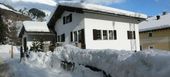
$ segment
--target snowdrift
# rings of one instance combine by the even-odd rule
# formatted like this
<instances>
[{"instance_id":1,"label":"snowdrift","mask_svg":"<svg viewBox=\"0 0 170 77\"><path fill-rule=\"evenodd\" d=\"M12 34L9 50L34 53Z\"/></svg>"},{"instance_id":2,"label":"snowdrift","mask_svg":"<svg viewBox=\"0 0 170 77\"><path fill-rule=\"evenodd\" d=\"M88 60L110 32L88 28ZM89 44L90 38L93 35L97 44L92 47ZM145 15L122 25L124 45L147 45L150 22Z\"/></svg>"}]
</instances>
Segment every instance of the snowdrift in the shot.
<instances>
[{"instance_id":1,"label":"snowdrift","mask_svg":"<svg viewBox=\"0 0 170 77\"><path fill-rule=\"evenodd\" d=\"M168 52L163 51L159 50L146 50L138 52L125 51L109 50L86 50L80 49L72 46L66 45L68 46L60 47L56 48L55 52L53 54L52 59L58 59L64 61L73 62L79 64L90 65L96 67L105 71L106 73L111 74L112 77L169 77L170 75L170 53Z\"/></svg>"},{"instance_id":2,"label":"snowdrift","mask_svg":"<svg viewBox=\"0 0 170 77\"><path fill-rule=\"evenodd\" d=\"M68 45L60 47L57 47L53 53L47 52L49 53L31 53L30 58L25 63L31 65L31 68L35 67L42 68L46 68L56 70L62 69L60 67L61 61L65 61L75 63L75 69L72 71L67 71L70 72L68 77L103 77L103 75L101 72L97 72L93 71L88 68L87 68L82 65L87 65L92 66L105 71L106 73L111 75L111 77L169 77L170 75L170 54L169 52L153 49L155 50L147 50L136 52L126 51L108 50L110 49L104 50L93 50L87 49L89 50L79 49L79 48ZM63 76L65 73L62 73L63 75L58 75L54 74L47 77L51 77L55 75L57 76L63 77ZM60 73L58 73L58 74L62 74Z\"/></svg>"}]
</instances>

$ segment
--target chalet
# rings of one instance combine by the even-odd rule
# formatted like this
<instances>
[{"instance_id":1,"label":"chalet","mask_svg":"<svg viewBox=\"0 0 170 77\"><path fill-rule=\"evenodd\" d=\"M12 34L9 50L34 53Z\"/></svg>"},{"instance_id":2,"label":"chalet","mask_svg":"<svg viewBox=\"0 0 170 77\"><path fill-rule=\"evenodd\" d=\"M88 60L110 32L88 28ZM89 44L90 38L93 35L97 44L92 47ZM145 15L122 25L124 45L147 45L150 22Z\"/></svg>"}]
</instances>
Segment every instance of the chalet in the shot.
<instances>
[{"instance_id":1,"label":"chalet","mask_svg":"<svg viewBox=\"0 0 170 77\"><path fill-rule=\"evenodd\" d=\"M88 49L109 49L124 50L128 50L139 51L140 47L139 46L139 38L138 23L142 22L147 16L143 14L132 12L127 11L113 8L99 5L85 3L67 2L59 2L57 7L55 11L53 13L48 23L48 25L49 29L53 31L57 36L57 43L68 44L73 44L81 48Z\"/></svg>"},{"instance_id":2,"label":"chalet","mask_svg":"<svg viewBox=\"0 0 170 77\"><path fill-rule=\"evenodd\" d=\"M44 42L44 46L43 49L44 51L48 51L49 49L50 40L51 41L55 41L55 35L51 32L50 31L47 26L46 22L29 21L24 21L21 26L19 31L18 32L17 36L22 39L22 46L24 50L25 51L29 50L32 45L34 41L40 41Z\"/></svg>"},{"instance_id":3,"label":"chalet","mask_svg":"<svg viewBox=\"0 0 170 77\"><path fill-rule=\"evenodd\" d=\"M149 18L145 21L139 24L140 34L140 39L141 49L152 49L152 48L164 50L170 50L170 23L169 21L170 17L170 13L164 12L160 15L154 16Z\"/></svg>"}]
</instances>

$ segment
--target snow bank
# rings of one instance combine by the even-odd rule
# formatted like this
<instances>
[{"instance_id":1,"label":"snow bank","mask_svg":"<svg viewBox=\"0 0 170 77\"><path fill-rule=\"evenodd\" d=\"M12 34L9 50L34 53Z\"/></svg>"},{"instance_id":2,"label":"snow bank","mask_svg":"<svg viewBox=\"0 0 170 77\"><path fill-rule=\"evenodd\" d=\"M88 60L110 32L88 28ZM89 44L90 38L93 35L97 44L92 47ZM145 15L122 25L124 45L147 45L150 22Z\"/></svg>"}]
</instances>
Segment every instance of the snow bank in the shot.
<instances>
[{"instance_id":1,"label":"snow bank","mask_svg":"<svg viewBox=\"0 0 170 77\"><path fill-rule=\"evenodd\" d=\"M52 59L53 54L51 52L45 53L40 52L34 53L36 52L31 52L30 54L30 58L27 59L23 62L19 63L19 60L12 61L9 63L11 68L11 70L13 73L13 77L103 77L102 73L98 72L95 72L82 66L77 65L77 66L74 71L67 71L63 70L60 66L60 60L57 59L53 60ZM56 66L51 66L54 65Z\"/></svg>"},{"instance_id":2,"label":"snow bank","mask_svg":"<svg viewBox=\"0 0 170 77\"><path fill-rule=\"evenodd\" d=\"M71 62L77 63L79 64L90 65L96 67L105 71L106 73L111 74L112 77L169 77L170 73L170 53L158 50L147 50L134 53L129 51L125 51L109 50L85 50L70 46L63 46L65 47L61 47L57 48L53 54L52 58L57 58L61 60L65 60Z\"/></svg>"},{"instance_id":3,"label":"snow bank","mask_svg":"<svg viewBox=\"0 0 170 77\"><path fill-rule=\"evenodd\" d=\"M155 50L146 50L138 52L125 51L109 50L89 50L79 49L79 48L68 45L60 47L57 47L53 53L52 52L44 53L40 52L36 53L32 52L30 54L30 58L29 58L23 63L11 63L12 69L15 73L14 77L65 77L104 77L102 73L100 72L93 71L90 69L83 66L87 65L95 67L104 70L106 73L111 75L111 77L169 77L170 75L170 54L169 52L153 49ZM60 65L61 61L74 62L75 66L73 71L66 71L62 69Z\"/></svg>"}]
</instances>

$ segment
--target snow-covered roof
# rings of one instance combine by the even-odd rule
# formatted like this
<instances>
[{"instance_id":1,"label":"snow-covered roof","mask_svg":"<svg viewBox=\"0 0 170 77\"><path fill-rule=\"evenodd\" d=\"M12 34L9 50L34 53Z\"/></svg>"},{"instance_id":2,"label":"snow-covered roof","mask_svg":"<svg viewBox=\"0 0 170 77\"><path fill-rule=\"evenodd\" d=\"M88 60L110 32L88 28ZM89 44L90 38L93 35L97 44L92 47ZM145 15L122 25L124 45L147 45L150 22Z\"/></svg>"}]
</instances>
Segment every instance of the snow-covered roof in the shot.
<instances>
[{"instance_id":1,"label":"snow-covered roof","mask_svg":"<svg viewBox=\"0 0 170 77\"><path fill-rule=\"evenodd\" d=\"M167 15L160 15L160 19L158 19L158 21L156 16L148 18L147 20L140 23L139 26L140 32L148 31L153 30L159 29L168 28L170 27L170 22L169 21L170 17L170 13L165 14Z\"/></svg>"},{"instance_id":2,"label":"snow-covered roof","mask_svg":"<svg viewBox=\"0 0 170 77\"><path fill-rule=\"evenodd\" d=\"M48 23L44 22L30 21L24 21L23 24L24 27L27 32L50 32L47 26L47 24Z\"/></svg>"},{"instance_id":3,"label":"snow-covered roof","mask_svg":"<svg viewBox=\"0 0 170 77\"><path fill-rule=\"evenodd\" d=\"M17 24L20 25L22 25L18 31L17 36L20 37L21 33L22 33L23 29L27 32L50 32L50 31L48 27L46 22L42 22L32 21L25 21L21 24Z\"/></svg>"},{"instance_id":4,"label":"snow-covered roof","mask_svg":"<svg viewBox=\"0 0 170 77\"><path fill-rule=\"evenodd\" d=\"M124 10L118 9L111 7L94 4L86 3L75 2L77 1L73 2L75 1L59 1L58 3L58 7L60 5L72 7L80 8L85 9L98 11L111 13L123 15L135 17L143 18L147 18L147 15L139 13L132 12Z\"/></svg>"}]
</instances>

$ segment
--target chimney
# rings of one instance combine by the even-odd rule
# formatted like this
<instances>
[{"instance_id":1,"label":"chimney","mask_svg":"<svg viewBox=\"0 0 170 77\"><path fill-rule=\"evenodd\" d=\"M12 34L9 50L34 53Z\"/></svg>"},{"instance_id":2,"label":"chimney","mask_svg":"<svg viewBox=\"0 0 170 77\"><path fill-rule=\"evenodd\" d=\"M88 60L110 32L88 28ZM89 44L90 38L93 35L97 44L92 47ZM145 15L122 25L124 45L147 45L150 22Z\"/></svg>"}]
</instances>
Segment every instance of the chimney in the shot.
<instances>
[{"instance_id":1,"label":"chimney","mask_svg":"<svg viewBox=\"0 0 170 77\"><path fill-rule=\"evenodd\" d=\"M157 14L156 19L159 20L160 18L159 14L158 16Z\"/></svg>"},{"instance_id":2,"label":"chimney","mask_svg":"<svg viewBox=\"0 0 170 77\"><path fill-rule=\"evenodd\" d=\"M166 15L167 13L165 10L162 14L162 15Z\"/></svg>"}]
</instances>

